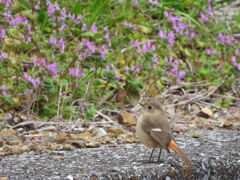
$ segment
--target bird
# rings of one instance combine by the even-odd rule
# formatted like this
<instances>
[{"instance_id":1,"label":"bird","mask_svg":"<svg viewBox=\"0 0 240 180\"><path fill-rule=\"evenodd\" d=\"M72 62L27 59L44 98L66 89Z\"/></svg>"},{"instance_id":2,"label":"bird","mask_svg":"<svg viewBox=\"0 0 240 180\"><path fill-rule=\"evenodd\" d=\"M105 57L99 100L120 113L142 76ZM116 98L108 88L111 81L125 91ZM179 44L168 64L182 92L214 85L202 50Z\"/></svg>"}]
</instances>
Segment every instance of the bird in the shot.
<instances>
[{"instance_id":1,"label":"bird","mask_svg":"<svg viewBox=\"0 0 240 180\"><path fill-rule=\"evenodd\" d=\"M160 150L157 162L160 162L161 153L163 149L167 150L168 153L170 153L170 149L174 151L182 160L188 164L192 163L191 162L191 161L183 151L179 148L174 139L169 122L162 108L162 104L161 102L153 101L148 101L143 104L139 104L143 107L141 114L137 119L136 128L136 134L139 139L141 143L149 147L153 148L150 156L148 161L150 164L152 156L154 152L155 148L160 148Z\"/></svg>"}]
</instances>

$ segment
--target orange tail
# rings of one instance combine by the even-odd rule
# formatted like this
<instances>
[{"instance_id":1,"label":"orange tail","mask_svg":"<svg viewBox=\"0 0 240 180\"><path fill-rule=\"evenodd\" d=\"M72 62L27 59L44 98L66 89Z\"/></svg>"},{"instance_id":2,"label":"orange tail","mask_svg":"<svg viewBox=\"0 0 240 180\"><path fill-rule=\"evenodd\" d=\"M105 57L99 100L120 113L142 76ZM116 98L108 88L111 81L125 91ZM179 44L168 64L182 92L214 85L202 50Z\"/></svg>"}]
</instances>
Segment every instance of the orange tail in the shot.
<instances>
[{"instance_id":1,"label":"orange tail","mask_svg":"<svg viewBox=\"0 0 240 180\"><path fill-rule=\"evenodd\" d=\"M175 151L176 154L187 163L190 164L191 162L191 161L180 149L172 139L168 145L168 148L173 149L171 150Z\"/></svg>"}]
</instances>

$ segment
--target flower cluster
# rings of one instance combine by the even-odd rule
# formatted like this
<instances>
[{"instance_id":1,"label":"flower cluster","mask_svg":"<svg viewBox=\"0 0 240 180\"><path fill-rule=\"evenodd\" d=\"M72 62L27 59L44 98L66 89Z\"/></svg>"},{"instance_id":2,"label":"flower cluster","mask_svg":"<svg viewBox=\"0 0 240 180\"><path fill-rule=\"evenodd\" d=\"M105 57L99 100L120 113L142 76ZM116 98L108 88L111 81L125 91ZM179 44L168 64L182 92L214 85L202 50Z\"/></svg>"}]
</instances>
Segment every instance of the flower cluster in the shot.
<instances>
[{"instance_id":1,"label":"flower cluster","mask_svg":"<svg viewBox=\"0 0 240 180\"><path fill-rule=\"evenodd\" d=\"M77 78L81 78L84 74L85 73L81 72L82 71L78 68L76 67L74 68L69 68L69 75L70 75Z\"/></svg>"},{"instance_id":2,"label":"flower cluster","mask_svg":"<svg viewBox=\"0 0 240 180\"><path fill-rule=\"evenodd\" d=\"M28 82L32 83L34 89L37 88L40 83L40 78L39 77L35 79L32 77L26 74L28 73L24 72L23 75L23 79L27 80Z\"/></svg>"},{"instance_id":3,"label":"flower cluster","mask_svg":"<svg viewBox=\"0 0 240 180\"><path fill-rule=\"evenodd\" d=\"M236 57L235 56L231 56L231 61L233 65L236 69L240 71L240 63L237 63Z\"/></svg>"},{"instance_id":4,"label":"flower cluster","mask_svg":"<svg viewBox=\"0 0 240 180\"><path fill-rule=\"evenodd\" d=\"M57 69L57 65L60 63L56 62L48 64L45 59L46 58L41 58L39 61L38 59L35 55L32 60L33 60L34 64L38 67L43 67L47 69L53 77L54 76L55 76L59 74L59 70Z\"/></svg>"},{"instance_id":5,"label":"flower cluster","mask_svg":"<svg viewBox=\"0 0 240 180\"><path fill-rule=\"evenodd\" d=\"M175 41L175 37L173 31L171 31L167 33L167 32L165 29L164 31L160 30L158 34L159 38L162 39L166 38L168 40L168 44L171 46L173 46Z\"/></svg>"},{"instance_id":6,"label":"flower cluster","mask_svg":"<svg viewBox=\"0 0 240 180\"><path fill-rule=\"evenodd\" d=\"M156 47L154 43L154 40L148 40L141 42L140 42L137 40L133 41L131 41L130 44L131 47L135 47L137 48L137 52L138 54L143 53L151 52L156 50Z\"/></svg>"},{"instance_id":7,"label":"flower cluster","mask_svg":"<svg viewBox=\"0 0 240 180\"><path fill-rule=\"evenodd\" d=\"M164 65L164 71L170 75L176 77L176 80L179 81L185 77L186 73L186 71L184 70L179 70L179 61L177 59L173 59L173 58L171 55L170 57L166 57L164 58L166 65L165 67Z\"/></svg>"},{"instance_id":8,"label":"flower cluster","mask_svg":"<svg viewBox=\"0 0 240 180\"><path fill-rule=\"evenodd\" d=\"M238 42L233 36L225 35L222 33L218 33L217 37L222 44L224 45L225 44L231 46L238 43Z\"/></svg>"},{"instance_id":9,"label":"flower cluster","mask_svg":"<svg viewBox=\"0 0 240 180\"><path fill-rule=\"evenodd\" d=\"M186 23L184 23L182 17L178 16L174 16L172 11L166 11L168 10L164 11L164 14L170 24L172 24L173 29L175 33L179 33L178 34L187 36L191 39L193 39L195 37L195 33L193 31L195 27L194 26L190 26L190 22Z\"/></svg>"}]
</instances>

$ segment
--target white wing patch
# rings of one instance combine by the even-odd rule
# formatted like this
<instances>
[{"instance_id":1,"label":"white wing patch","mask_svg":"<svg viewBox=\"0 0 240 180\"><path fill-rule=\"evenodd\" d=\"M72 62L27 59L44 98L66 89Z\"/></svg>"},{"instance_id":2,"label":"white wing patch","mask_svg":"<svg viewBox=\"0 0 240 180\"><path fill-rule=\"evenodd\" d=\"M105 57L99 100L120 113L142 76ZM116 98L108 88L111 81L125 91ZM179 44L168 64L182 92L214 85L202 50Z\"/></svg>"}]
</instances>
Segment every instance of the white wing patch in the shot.
<instances>
[{"instance_id":1,"label":"white wing patch","mask_svg":"<svg viewBox=\"0 0 240 180\"><path fill-rule=\"evenodd\" d=\"M163 131L159 128L155 128L151 130L157 132L161 132Z\"/></svg>"}]
</instances>

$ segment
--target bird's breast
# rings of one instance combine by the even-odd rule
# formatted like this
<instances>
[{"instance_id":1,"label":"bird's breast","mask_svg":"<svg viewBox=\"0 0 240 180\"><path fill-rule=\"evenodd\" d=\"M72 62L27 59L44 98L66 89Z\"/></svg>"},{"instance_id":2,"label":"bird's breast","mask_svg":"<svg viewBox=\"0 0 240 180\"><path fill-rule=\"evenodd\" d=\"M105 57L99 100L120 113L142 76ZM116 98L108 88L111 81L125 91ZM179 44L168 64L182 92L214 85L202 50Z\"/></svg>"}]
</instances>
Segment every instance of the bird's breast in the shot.
<instances>
[{"instance_id":1,"label":"bird's breast","mask_svg":"<svg viewBox=\"0 0 240 180\"><path fill-rule=\"evenodd\" d=\"M141 116L140 116L137 121L136 130L136 134L137 136L141 142L142 143L147 146L150 147L156 147L156 143L142 128L143 117Z\"/></svg>"}]
</instances>

